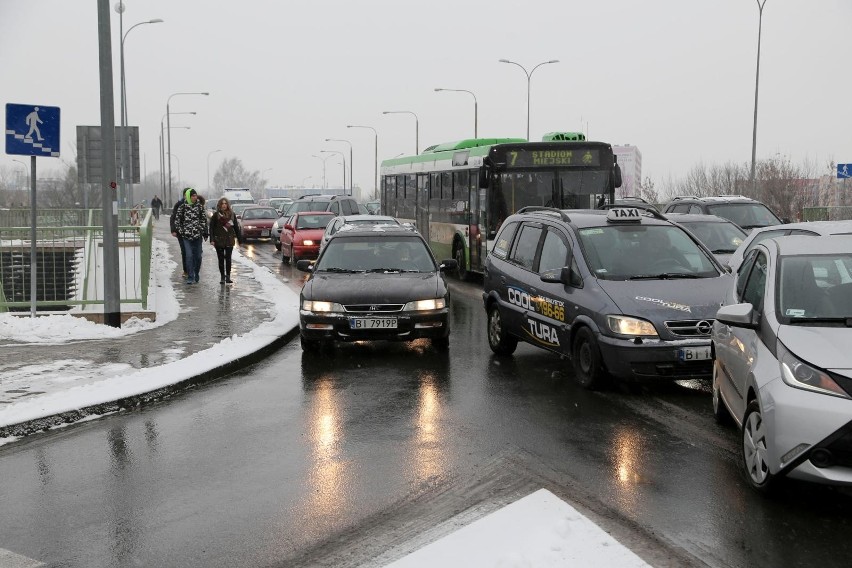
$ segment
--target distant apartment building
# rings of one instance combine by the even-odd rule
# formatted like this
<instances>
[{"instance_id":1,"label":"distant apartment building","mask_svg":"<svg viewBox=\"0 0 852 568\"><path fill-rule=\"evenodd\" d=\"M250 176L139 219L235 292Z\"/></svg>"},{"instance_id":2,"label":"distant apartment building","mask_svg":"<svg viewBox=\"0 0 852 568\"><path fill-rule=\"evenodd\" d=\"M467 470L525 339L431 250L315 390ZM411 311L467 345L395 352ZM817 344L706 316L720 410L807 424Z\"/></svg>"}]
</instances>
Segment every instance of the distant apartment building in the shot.
<instances>
[{"instance_id":1,"label":"distant apartment building","mask_svg":"<svg viewBox=\"0 0 852 568\"><path fill-rule=\"evenodd\" d=\"M629 145L613 145L613 151L622 172L622 187L616 190L617 197L632 196L638 196L642 178L642 162L641 153L636 146Z\"/></svg>"}]
</instances>

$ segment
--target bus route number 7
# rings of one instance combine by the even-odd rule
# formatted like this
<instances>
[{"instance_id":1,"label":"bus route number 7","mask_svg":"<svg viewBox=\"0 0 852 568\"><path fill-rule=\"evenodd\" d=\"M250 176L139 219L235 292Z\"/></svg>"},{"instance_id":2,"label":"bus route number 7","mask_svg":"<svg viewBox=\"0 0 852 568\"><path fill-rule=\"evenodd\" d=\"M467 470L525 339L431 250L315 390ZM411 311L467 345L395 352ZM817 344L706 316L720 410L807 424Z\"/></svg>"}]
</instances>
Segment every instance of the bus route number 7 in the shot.
<instances>
[{"instance_id":1,"label":"bus route number 7","mask_svg":"<svg viewBox=\"0 0 852 568\"><path fill-rule=\"evenodd\" d=\"M510 166L515 166L516 160L517 160L518 152L516 151L511 151L507 153L511 156L511 161Z\"/></svg>"}]
</instances>

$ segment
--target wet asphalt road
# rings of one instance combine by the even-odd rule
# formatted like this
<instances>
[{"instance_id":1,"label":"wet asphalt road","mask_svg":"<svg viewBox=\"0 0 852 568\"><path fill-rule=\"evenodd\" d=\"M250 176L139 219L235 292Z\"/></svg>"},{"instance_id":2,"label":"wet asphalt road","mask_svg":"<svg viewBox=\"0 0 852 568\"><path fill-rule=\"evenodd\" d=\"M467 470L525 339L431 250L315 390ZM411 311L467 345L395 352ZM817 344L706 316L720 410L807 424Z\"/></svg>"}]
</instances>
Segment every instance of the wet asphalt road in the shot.
<instances>
[{"instance_id":1,"label":"wet asphalt road","mask_svg":"<svg viewBox=\"0 0 852 568\"><path fill-rule=\"evenodd\" d=\"M523 344L511 359L495 359L488 348L478 284L453 284L452 343L449 354L435 353L425 341L408 344L343 345L321 357L304 357L296 341L254 367L147 408L31 438L0 450L0 547L54 566L377 566L416 547L418 534L451 531L454 516L471 519L544 486L586 513L655 566L846 567L852 554L852 500L846 491L789 483L777 497L765 498L748 489L737 468L737 431L713 423L707 384L662 385L631 393L616 389L592 393L573 386L568 362ZM297 286L303 274L281 264L271 245L261 244L246 251Z\"/></svg>"}]
</instances>

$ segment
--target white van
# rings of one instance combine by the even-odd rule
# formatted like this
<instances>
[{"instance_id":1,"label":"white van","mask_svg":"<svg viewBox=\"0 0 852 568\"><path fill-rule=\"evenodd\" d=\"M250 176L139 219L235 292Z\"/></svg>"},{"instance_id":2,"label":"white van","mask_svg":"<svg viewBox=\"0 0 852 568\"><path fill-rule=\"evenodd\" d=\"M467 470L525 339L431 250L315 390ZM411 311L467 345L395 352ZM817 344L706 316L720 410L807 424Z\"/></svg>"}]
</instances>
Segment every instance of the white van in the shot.
<instances>
[{"instance_id":1,"label":"white van","mask_svg":"<svg viewBox=\"0 0 852 568\"><path fill-rule=\"evenodd\" d=\"M231 204L232 209L237 216L241 218L242 210L249 206L255 205L255 201L248 188L225 188L223 196L227 198Z\"/></svg>"}]
</instances>

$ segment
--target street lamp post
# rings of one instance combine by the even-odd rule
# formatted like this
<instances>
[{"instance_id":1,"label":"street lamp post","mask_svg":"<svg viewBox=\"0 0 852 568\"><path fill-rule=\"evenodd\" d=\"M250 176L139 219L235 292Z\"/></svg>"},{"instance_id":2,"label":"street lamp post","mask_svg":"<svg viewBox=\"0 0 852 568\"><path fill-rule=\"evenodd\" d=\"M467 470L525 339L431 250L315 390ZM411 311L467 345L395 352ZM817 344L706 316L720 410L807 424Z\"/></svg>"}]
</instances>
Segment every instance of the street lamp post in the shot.
<instances>
[{"instance_id":1,"label":"street lamp post","mask_svg":"<svg viewBox=\"0 0 852 568\"><path fill-rule=\"evenodd\" d=\"M326 160L331 156L321 157L323 156L313 155L311 156L321 160L323 164L322 190L327 188L326 177Z\"/></svg>"},{"instance_id":2,"label":"street lamp post","mask_svg":"<svg viewBox=\"0 0 852 568\"><path fill-rule=\"evenodd\" d=\"M374 158L374 187L373 198L375 199L378 194L378 135L377 131L374 127L362 125L347 125L347 128L356 128L369 129L373 131L375 137Z\"/></svg>"},{"instance_id":3,"label":"street lamp post","mask_svg":"<svg viewBox=\"0 0 852 568\"><path fill-rule=\"evenodd\" d=\"M755 95L754 112L753 135L752 157L751 164L751 179L752 191L756 196L756 144L757 128L758 106L758 95L759 77L760 55L762 24L762 15L766 0L756 0L759 11L759 23L758 40L757 55L756 74Z\"/></svg>"},{"instance_id":4,"label":"street lamp post","mask_svg":"<svg viewBox=\"0 0 852 568\"><path fill-rule=\"evenodd\" d=\"M354 191L353 176L353 165L354 161L353 154L353 146L351 142L347 140L343 139L334 139L328 138L324 141L344 142L348 144L350 149L350 153L349 170L350 174L349 179L350 190L349 195L352 196ZM344 192L345 194L345 187Z\"/></svg>"},{"instance_id":5,"label":"street lamp post","mask_svg":"<svg viewBox=\"0 0 852 568\"><path fill-rule=\"evenodd\" d=\"M171 98L181 95L198 95L209 96L209 92L179 92L171 94L167 99L166 114L167 127L170 127L170 102ZM168 197L170 203L172 198L171 183L171 159L170 128L167 128L168 156L168 168L169 178Z\"/></svg>"},{"instance_id":6,"label":"street lamp post","mask_svg":"<svg viewBox=\"0 0 852 568\"><path fill-rule=\"evenodd\" d=\"M341 156L343 165L343 185L344 193L345 195L346 179L346 161L344 152L337 151L321 150L320 153L338 154Z\"/></svg>"},{"instance_id":7,"label":"street lamp post","mask_svg":"<svg viewBox=\"0 0 852 568\"><path fill-rule=\"evenodd\" d=\"M181 173L180 161L177 155L171 154L170 152L169 156L174 158L177 162L178 176L178 181L181 181L182 177L180 171Z\"/></svg>"},{"instance_id":8,"label":"street lamp post","mask_svg":"<svg viewBox=\"0 0 852 568\"><path fill-rule=\"evenodd\" d=\"M306 181L310 179L313 179L312 176L307 176L302 180L301 184L302 188L304 188Z\"/></svg>"},{"instance_id":9,"label":"street lamp post","mask_svg":"<svg viewBox=\"0 0 852 568\"><path fill-rule=\"evenodd\" d=\"M208 153L207 158L207 191L209 195L211 191L210 180L210 156L215 153L223 151L221 149L217 149Z\"/></svg>"},{"instance_id":10,"label":"street lamp post","mask_svg":"<svg viewBox=\"0 0 852 568\"><path fill-rule=\"evenodd\" d=\"M414 112L410 111L383 111L383 114L387 115L388 114L393 114L404 113L413 115L415 117L416 133L416 149L415 154L419 156L419 120L417 116Z\"/></svg>"},{"instance_id":11,"label":"street lamp post","mask_svg":"<svg viewBox=\"0 0 852 568\"><path fill-rule=\"evenodd\" d=\"M161 180L162 188L162 195L167 199L167 203L171 201L171 193L167 195L166 174L165 164L166 166L165 143L166 136L165 132L164 123L168 114L164 114L161 120L160 145ZM188 111L184 112L176 112L170 114L196 115L197 113L193 111Z\"/></svg>"},{"instance_id":12,"label":"street lamp post","mask_svg":"<svg viewBox=\"0 0 852 568\"><path fill-rule=\"evenodd\" d=\"M16 159L12 159L12 161L21 164L24 168L25 173L27 177L27 187L29 190L29 188L31 184L30 179L30 171L25 163L21 161Z\"/></svg>"},{"instance_id":13,"label":"street lamp post","mask_svg":"<svg viewBox=\"0 0 852 568\"><path fill-rule=\"evenodd\" d=\"M499 62L512 64L521 68L526 75L528 80L527 97L527 126L526 137L529 141L530 117L530 93L531 77L534 71L539 67L543 65L556 63L560 60L551 60L540 63L533 67L531 71L527 72L526 68L520 64L516 62L505 59L500 59Z\"/></svg>"},{"instance_id":14,"label":"street lamp post","mask_svg":"<svg viewBox=\"0 0 852 568\"><path fill-rule=\"evenodd\" d=\"M127 32L123 32L123 14L125 7L124 2L120 1L115 5L115 11L119 13L120 25L120 72L121 134L121 173L120 177L121 189L121 197L125 200L124 204L126 208L128 199L132 208L133 202L133 177L129 165L129 140L126 95L126 83L124 49L125 40L131 31L138 26L149 24L162 23L162 19L158 18L140 22L130 27ZM130 186L128 191L128 176Z\"/></svg>"},{"instance_id":15,"label":"street lamp post","mask_svg":"<svg viewBox=\"0 0 852 568\"><path fill-rule=\"evenodd\" d=\"M437 92L445 91L454 92L462 92L467 93L473 96L474 102L474 138L478 138L478 103L477 99L475 95L472 91L461 89L435 88L434 91Z\"/></svg>"}]
</instances>

